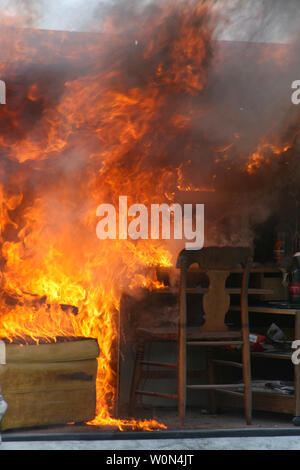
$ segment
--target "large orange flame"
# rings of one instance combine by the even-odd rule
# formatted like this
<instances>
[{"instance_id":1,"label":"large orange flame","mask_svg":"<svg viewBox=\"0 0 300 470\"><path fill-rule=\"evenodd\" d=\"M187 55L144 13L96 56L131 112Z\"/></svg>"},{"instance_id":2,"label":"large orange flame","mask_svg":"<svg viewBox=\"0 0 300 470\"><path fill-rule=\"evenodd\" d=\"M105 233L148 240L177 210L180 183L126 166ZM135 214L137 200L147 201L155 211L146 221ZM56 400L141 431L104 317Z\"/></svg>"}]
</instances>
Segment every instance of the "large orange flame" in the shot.
<instances>
[{"instance_id":1,"label":"large orange flame","mask_svg":"<svg viewBox=\"0 0 300 470\"><path fill-rule=\"evenodd\" d=\"M163 2L159 11L152 13L152 25L125 41L122 35L77 36L22 30L2 25L0 38L2 57L0 72L8 82L9 104L0 110L3 127L0 138L1 154L1 255L0 336L15 342L19 338L35 340L54 340L58 336L81 336L97 338L101 351L98 363L97 392L97 415L92 424L116 424L122 429L128 426L140 429L151 429L165 426L156 422L118 421L110 416L115 397L115 372L111 366L113 349L118 331L117 318L122 292L141 287L161 287L153 275L153 266L172 266L172 256L164 242L145 240L98 240L96 236L96 207L102 203L117 203L119 195L127 195L129 204L136 202L147 204L171 201L178 186L186 187L180 166L168 163L166 148L172 144L173 133L184 133L191 116L169 108L179 94L192 95L201 92L206 83L205 66L209 59L211 35L207 8L200 2L189 2L187 7L175 3ZM136 70L136 75L126 75L126 65ZM167 132L160 132L163 116ZM73 77L67 72L74 67ZM138 46L142 34L143 46Z\"/></svg>"}]
</instances>

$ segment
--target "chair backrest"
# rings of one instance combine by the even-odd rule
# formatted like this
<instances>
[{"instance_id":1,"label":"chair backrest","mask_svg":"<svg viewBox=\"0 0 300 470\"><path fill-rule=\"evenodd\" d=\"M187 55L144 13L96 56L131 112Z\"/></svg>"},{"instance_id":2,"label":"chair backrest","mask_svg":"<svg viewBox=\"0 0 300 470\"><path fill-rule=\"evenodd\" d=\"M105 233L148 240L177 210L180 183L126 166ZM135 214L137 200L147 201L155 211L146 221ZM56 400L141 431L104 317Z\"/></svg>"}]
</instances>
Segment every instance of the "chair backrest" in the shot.
<instances>
[{"instance_id":1,"label":"chair backrest","mask_svg":"<svg viewBox=\"0 0 300 470\"><path fill-rule=\"evenodd\" d=\"M241 310L242 322L247 322L248 314L248 288L249 272L252 260L252 249L247 247L209 247L199 250L182 250L179 255L177 261L177 268L181 270L179 296L180 312L180 325L186 325L187 283L187 271L191 265L197 263L200 270L206 274L209 280L209 284L208 291L203 294L203 303L204 323L201 327L201 331L205 332L214 331L226 331L225 316L229 309L230 305L230 295L226 289L226 281L232 270L240 266L242 274L241 291Z\"/></svg>"}]
</instances>

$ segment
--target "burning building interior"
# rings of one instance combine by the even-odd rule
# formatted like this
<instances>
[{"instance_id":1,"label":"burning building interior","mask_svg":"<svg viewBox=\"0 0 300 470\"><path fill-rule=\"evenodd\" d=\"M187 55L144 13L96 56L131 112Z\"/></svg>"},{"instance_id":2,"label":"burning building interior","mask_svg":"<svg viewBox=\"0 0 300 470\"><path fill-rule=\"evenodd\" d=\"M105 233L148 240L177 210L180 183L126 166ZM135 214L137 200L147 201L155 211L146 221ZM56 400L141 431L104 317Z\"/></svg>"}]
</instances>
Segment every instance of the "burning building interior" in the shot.
<instances>
[{"instance_id":1,"label":"burning building interior","mask_svg":"<svg viewBox=\"0 0 300 470\"><path fill-rule=\"evenodd\" d=\"M296 41L276 43L220 40L215 34L223 15L215 1L158 1L139 6L137 2L121 2L108 8L101 32L68 32L25 28L21 21L5 16L1 19L0 42L0 79L5 83L6 104L0 104L0 193L1 197L0 274L0 384L7 409L0 424L3 431L36 426L82 423L87 427L111 427L122 430L150 430L206 425L209 389L187 391L187 410L201 410L192 421L181 424L174 416L177 394L177 336L146 339L142 357L137 330L178 327L179 271L177 261L185 240L119 237L100 240L96 234L98 204L118 206L120 196L127 196L128 205L137 204L203 204L205 208L205 247L251 249L253 260L250 270L248 294L239 285L243 268L224 263L233 274L225 297L212 297L230 322L238 321L238 305L228 306L229 293L234 300L243 294L242 314L247 310L245 299L249 300L249 334L234 348L224 344L215 369L216 380L234 385L215 396L215 407L226 408L225 419L227 424L236 418L236 404L241 408L241 421L244 425L244 405L235 389L242 387L238 367L226 375L221 363L229 356L237 365L241 345L248 382L245 387L252 394L252 412L270 412L275 425L279 419L289 425L292 416L300 416L300 374L291 359L291 342L300 338L300 305L297 301L297 257L292 256L300 250L300 173L299 110L292 100L292 83L299 78L299 47ZM212 276L209 282L192 267L187 289L188 322L203 330L202 301L214 284L225 289L225 281ZM187 379L201 387L205 382L205 351L192 348L188 355ZM163 391L168 397L152 396ZM144 396L141 387L152 391ZM212 270L221 271L217 261ZM160 365L169 362L167 371Z\"/></svg>"}]
</instances>

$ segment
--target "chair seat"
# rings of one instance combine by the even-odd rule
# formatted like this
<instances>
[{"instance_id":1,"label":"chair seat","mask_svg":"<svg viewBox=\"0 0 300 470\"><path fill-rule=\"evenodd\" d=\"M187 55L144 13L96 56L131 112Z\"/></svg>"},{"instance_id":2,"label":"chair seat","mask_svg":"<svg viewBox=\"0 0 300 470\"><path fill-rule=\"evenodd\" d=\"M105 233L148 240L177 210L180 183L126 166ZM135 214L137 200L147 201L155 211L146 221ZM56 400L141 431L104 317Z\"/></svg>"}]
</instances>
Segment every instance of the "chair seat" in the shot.
<instances>
[{"instance_id":1,"label":"chair seat","mask_svg":"<svg viewBox=\"0 0 300 470\"><path fill-rule=\"evenodd\" d=\"M137 336L140 341L177 341L178 337L178 327L173 325L169 326L171 327L166 326L162 327L150 328L149 329L140 327L136 329ZM187 340L221 340L240 339L242 335L240 330L232 330L211 332L205 332L201 331L201 327L187 327Z\"/></svg>"}]
</instances>

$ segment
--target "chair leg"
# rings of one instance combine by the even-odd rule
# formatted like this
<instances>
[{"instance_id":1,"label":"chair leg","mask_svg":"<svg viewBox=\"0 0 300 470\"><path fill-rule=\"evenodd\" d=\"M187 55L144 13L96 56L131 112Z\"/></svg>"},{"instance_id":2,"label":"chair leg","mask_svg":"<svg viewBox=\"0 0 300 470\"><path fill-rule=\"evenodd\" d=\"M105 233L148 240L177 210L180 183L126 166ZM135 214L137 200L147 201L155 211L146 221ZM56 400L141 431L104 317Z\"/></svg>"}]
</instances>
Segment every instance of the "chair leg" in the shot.
<instances>
[{"instance_id":1,"label":"chair leg","mask_svg":"<svg viewBox=\"0 0 300 470\"><path fill-rule=\"evenodd\" d=\"M178 410L179 420L181 425L183 424L186 412L186 377L187 373L186 354L186 347L185 336L179 340L178 349L178 391L177 395L178 405Z\"/></svg>"},{"instance_id":2,"label":"chair leg","mask_svg":"<svg viewBox=\"0 0 300 470\"><path fill-rule=\"evenodd\" d=\"M136 353L135 363L134 367L133 376L131 387L130 397L129 408L129 415L131 416L133 415L136 401L136 391L138 388L140 381L142 372L142 368L141 361L143 360L144 356L144 343L138 343Z\"/></svg>"},{"instance_id":3,"label":"chair leg","mask_svg":"<svg viewBox=\"0 0 300 470\"><path fill-rule=\"evenodd\" d=\"M181 425L183 424L186 412L186 380L184 376L185 368L186 370L185 364L181 373L178 370L178 410L179 420Z\"/></svg>"},{"instance_id":4,"label":"chair leg","mask_svg":"<svg viewBox=\"0 0 300 470\"><path fill-rule=\"evenodd\" d=\"M251 378L251 365L250 350L249 343L246 341L243 346L242 354L243 356L243 379L245 387L244 394L245 416L247 425L250 425L252 421L252 401Z\"/></svg>"},{"instance_id":5,"label":"chair leg","mask_svg":"<svg viewBox=\"0 0 300 470\"><path fill-rule=\"evenodd\" d=\"M212 358L212 351L208 349L207 352L207 356L206 360L207 364L207 379L209 384L212 385L215 383L214 365L213 364L211 360ZM210 390L209 392L210 412L212 414L216 414L217 411L216 406L216 394L214 390Z\"/></svg>"}]
</instances>

